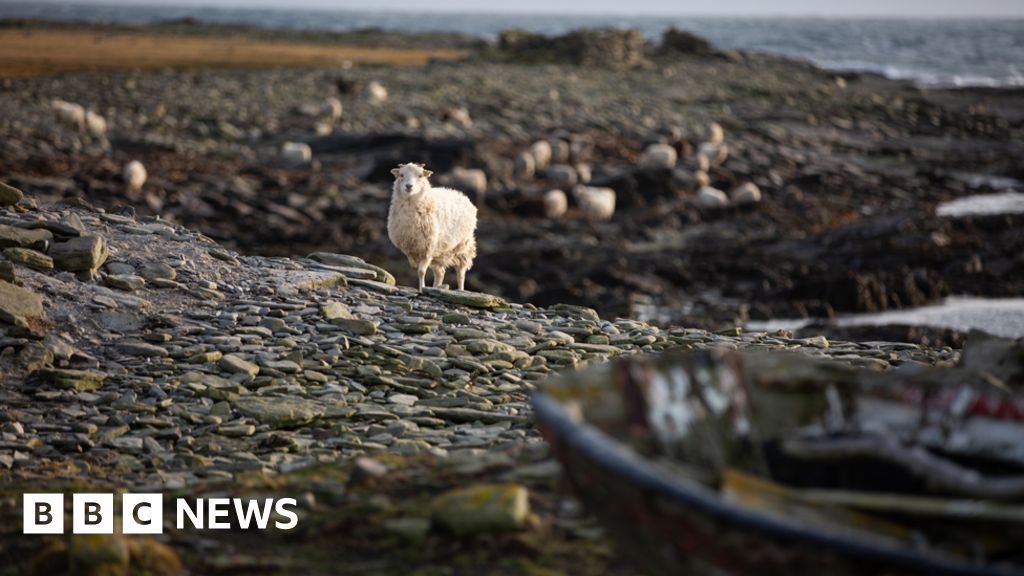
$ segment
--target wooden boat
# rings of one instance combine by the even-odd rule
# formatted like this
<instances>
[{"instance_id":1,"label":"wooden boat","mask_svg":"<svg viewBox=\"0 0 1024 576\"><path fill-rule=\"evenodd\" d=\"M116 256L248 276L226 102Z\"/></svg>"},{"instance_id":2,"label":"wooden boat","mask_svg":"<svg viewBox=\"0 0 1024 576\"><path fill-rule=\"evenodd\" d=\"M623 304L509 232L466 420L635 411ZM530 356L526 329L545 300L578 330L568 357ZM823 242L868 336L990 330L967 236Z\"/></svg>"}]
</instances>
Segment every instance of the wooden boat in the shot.
<instances>
[{"instance_id":1,"label":"wooden boat","mask_svg":"<svg viewBox=\"0 0 1024 576\"><path fill-rule=\"evenodd\" d=\"M1011 343L1001 349L1010 358L992 370L992 358L968 350L963 356L982 360L952 369L916 369L865 373L833 361L816 361L799 355L705 351L655 358L633 358L558 377L532 398L538 425L560 462L572 489L639 565L653 574L734 575L1024 575L1024 426L1012 410L978 410L981 397L986 407L1017 404L1024 385L1024 343Z\"/></svg>"}]
</instances>

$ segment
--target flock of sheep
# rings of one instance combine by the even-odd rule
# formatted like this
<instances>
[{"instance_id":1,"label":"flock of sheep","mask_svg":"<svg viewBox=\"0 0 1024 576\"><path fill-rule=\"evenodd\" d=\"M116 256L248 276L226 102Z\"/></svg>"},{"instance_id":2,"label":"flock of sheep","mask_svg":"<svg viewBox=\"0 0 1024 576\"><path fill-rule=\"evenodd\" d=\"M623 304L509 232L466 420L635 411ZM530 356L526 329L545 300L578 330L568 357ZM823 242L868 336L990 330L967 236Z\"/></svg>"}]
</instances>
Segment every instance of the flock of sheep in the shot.
<instances>
[{"instance_id":1,"label":"flock of sheep","mask_svg":"<svg viewBox=\"0 0 1024 576\"><path fill-rule=\"evenodd\" d=\"M489 185L484 170L457 167L438 178L443 187L434 187L429 179L433 173L422 164L408 163L391 170L395 177L387 226L389 238L405 255L418 274L419 288L424 289L427 269L432 270L435 287L441 287L446 270L453 267L456 271L458 288L464 290L466 272L471 268L476 252L477 207L467 193L481 205ZM529 179L541 174L545 181L556 186L543 193L540 199L545 217L553 219L565 218L570 206L570 195L581 217L590 221L606 221L614 216L616 205L615 189L589 185L592 177L588 163L569 163L572 153L570 143L560 138L535 141L515 157L513 174L520 179ZM668 169L682 180L696 183L696 204L703 209L716 209L731 205L742 206L760 203L762 193L753 182L743 183L728 194L710 185L710 167L721 165L730 155L723 128L716 122L706 128L704 140L688 158L681 159L680 151L691 147L668 144L663 141L648 144L636 162L643 169ZM51 105L57 120L99 138L106 134L107 124L102 116L77 104L55 99ZM286 141L281 148L281 159L292 166L312 162L312 151L307 143ZM124 167L123 178L130 194L139 192L147 180L147 171L141 162L133 160ZM343 116L343 102L332 96L315 113L329 131ZM378 82L370 81L362 93L373 106L387 101L388 91ZM472 121L466 108L456 107L445 111L445 120L467 128Z\"/></svg>"}]
</instances>

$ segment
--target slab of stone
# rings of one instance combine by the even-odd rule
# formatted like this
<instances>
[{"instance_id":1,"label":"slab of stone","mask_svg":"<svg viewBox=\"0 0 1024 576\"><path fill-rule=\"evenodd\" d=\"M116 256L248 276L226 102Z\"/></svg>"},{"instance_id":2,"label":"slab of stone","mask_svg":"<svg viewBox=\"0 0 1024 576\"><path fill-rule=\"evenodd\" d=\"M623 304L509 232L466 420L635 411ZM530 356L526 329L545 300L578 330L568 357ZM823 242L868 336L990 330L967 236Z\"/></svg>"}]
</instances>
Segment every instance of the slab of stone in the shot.
<instances>
[{"instance_id":1,"label":"slab of stone","mask_svg":"<svg viewBox=\"0 0 1024 576\"><path fill-rule=\"evenodd\" d=\"M29 229L21 228L4 224L0 224L0 248L16 247L36 249L45 251L49 244L53 239L52 233L46 230L40 229Z\"/></svg>"},{"instance_id":2,"label":"slab of stone","mask_svg":"<svg viewBox=\"0 0 1024 576\"><path fill-rule=\"evenodd\" d=\"M492 308L507 307L507 302L503 299L494 295L478 292L451 290L439 288L425 288L424 293L444 302L462 305L474 308L488 309Z\"/></svg>"},{"instance_id":3,"label":"slab of stone","mask_svg":"<svg viewBox=\"0 0 1024 576\"><path fill-rule=\"evenodd\" d=\"M29 290L5 281L0 281L0 319L9 317L27 319L41 318L44 312L42 297Z\"/></svg>"},{"instance_id":4,"label":"slab of stone","mask_svg":"<svg viewBox=\"0 0 1024 576\"><path fill-rule=\"evenodd\" d=\"M497 484L495 485L476 485L453 489L435 498L432 507L431 519L434 526L459 536L517 531L523 528L530 511L528 490L520 484Z\"/></svg>"},{"instance_id":5,"label":"slab of stone","mask_svg":"<svg viewBox=\"0 0 1024 576\"><path fill-rule=\"evenodd\" d=\"M232 404L233 408L244 416L253 418L263 423L277 427L293 427L307 424L321 417L325 411L324 406L316 402L299 398L287 397L274 397L247 396L236 399Z\"/></svg>"},{"instance_id":6,"label":"slab of stone","mask_svg":"<svg viewBox=\"0 0 1024 576\"><path fill-rule=\"evenodd\" d=\"M0 182L0 206L9 206L14 205L21 201L24 197L23 191L1 182Z\"/></svg>"},{"instance_id":7,"label":"slab of stone","mask_svg":"<svg viewBox=\"0 0 1024 576\"><path fill-rule=\"evenodd\" d=\"M103 264L109 255L107 244L102 236L91 235L71 239L54 245L49 253L58 269L76 272L94 270Z\"/></svg>"}]
</instances>

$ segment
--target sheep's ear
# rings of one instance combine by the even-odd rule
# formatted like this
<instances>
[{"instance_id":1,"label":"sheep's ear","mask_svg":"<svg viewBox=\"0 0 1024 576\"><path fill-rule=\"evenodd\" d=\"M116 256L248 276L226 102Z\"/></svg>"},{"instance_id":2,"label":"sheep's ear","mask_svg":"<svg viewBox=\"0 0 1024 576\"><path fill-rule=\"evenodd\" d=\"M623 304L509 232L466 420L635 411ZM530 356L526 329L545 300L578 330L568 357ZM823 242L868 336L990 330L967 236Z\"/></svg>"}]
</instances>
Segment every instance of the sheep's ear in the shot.
<instances>
[{"instance_id":1,"label":"sheep's ear","mask_svg":"<svg viewBox=\"0 0 1024 576\"><path fill-rule=\"evenodd\" d=\"M390 171L392 175L397 177L399 175L400 171L398 168L395 168Z\"/></svg>"},{"instance_id":2,"label":"sheep's ear","mask_svg":"<svg viewBox=\"0 0 1024 576\"><path fill-rule=\"evenodd\" d=\"M433 172L429 170L423 170L423 175L424 177L428 177L432 176Z\"/></svg>"}]
</instances>

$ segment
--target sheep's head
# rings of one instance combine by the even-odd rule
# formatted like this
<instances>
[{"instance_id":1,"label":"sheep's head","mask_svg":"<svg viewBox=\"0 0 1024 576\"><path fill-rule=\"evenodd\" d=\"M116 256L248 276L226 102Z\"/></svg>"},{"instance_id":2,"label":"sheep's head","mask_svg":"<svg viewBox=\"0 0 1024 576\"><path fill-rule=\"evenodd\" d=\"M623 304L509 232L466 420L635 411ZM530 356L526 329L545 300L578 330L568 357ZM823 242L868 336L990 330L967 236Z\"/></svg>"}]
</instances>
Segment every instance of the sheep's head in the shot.
<instances>
[{"instance_id":1,"label":"sheep's head","mask_svg":"<svg viewBox=\"0 0 1024 576\"><path fill-rule=\"evenodd\" d=\"M412 196L421 193L429 188L428 178L433 174L430 170L426 170L423 164L408 163L399 165L399 167L391 170L391 173L396 177L395 184L395 190Z\"/></svg>"}]
</instances>

